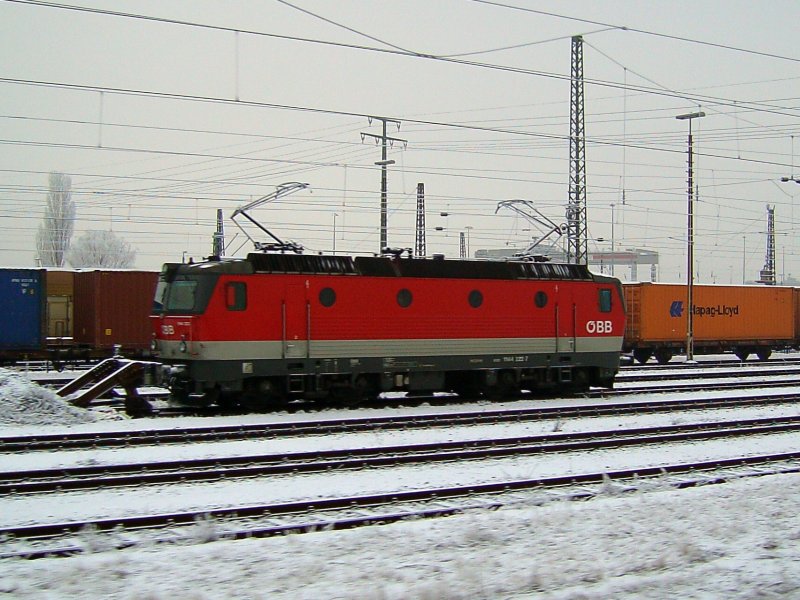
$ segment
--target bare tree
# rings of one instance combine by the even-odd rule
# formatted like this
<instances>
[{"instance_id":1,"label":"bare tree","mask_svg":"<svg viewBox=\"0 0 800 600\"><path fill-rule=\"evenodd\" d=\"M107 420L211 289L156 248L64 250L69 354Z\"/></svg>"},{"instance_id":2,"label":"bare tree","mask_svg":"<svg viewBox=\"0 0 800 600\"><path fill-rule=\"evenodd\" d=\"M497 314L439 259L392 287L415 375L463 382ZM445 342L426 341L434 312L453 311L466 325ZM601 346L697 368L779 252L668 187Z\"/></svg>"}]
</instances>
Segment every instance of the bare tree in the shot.
<instances>
[{"instance_id":1,"label":"bare tree","mask_svg":"<svg viewBox=\"0 0 800 600\"><path fill-rule=\"evenodd\" d=\"M90 230L83 234L72 246L69 252L68 259L70 265L76 268L98 267L107 268L130 268L134 266L136 252L127 241L116 236L113 231L103 230Z\"/></svg>"},{"instance_id":2,"label":"bare tree","mask_svg":"<svg viewBox=\"0 0 800 600\"><path fill-rule=\"evenodd\" d=\"M44 218L43 222L39 226L36 237L38 255L42 266L48 266L63 267L73 232L76 210L75 204L71 198L71 178L65 174L53 172L49 174L49 188Z\"/></svg>"}]
</instances>

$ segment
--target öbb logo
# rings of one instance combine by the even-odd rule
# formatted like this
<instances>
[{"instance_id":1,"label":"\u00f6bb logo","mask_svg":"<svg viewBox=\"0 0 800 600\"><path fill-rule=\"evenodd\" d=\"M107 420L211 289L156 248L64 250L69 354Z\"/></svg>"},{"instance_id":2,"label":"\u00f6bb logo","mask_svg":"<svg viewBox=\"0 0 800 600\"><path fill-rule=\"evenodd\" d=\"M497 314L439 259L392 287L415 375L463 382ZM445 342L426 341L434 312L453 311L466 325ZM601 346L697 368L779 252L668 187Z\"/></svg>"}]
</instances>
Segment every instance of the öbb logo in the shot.
<instances>
[{"instance_id":1,"label":"\u00f6bb logo","mask_svg":"<svg viewBox=\"0 0 800 600\"><path fill-rule=\"evenodd\" d=\"M612 325L612 321L608 320L606 321L588 321L586 325L586 329L588 333L593 334L598 333L612 333L613 328Z\"/></svg>"}]
</instances>

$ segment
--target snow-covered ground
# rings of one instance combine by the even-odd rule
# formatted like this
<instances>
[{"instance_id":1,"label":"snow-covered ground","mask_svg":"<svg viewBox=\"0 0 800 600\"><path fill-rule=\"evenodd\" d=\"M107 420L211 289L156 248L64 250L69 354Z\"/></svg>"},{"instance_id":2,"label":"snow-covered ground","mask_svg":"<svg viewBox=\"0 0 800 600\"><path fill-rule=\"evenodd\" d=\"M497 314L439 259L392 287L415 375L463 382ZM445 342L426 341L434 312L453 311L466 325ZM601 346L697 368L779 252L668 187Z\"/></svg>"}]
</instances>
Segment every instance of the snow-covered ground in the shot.
<instances>
[{"instance_id":1,"label":"snow-covered ground","mask_svg":"<svg viewBox=\"0 0 800 600\"><path fill-rule=\"evenodd\" d=\"M554 502L541 506L518 505L495 511L475 511L459 516L337 532L321 532L261 540L219 541L214 523L197 525L187 544L90 553L66 559L0 560L0 598L194 598L363 598L367 599L450 598L800 598L800 476L783 474L682 491L666 488L621 496L610 491L592 502ZM230 506L277 499L320 497L357 492L522 478L749 453L800 449L800 436L791 434L669 446L443 465L175 486L63 494L59 496L0 497L0 521L3 525L144 512L154 509ZM191 456L256 454L308 449L425 442L435 440L527 435L550 431L591 430L681 422L723 420L729 411L693 413L590 419L407 432L386 432L148 448L0 455L0 470ZM210 420L108 420L108 414L76 409L21 378L0 369L0 432L7 434L60 431L154 428L210 424ZM220 422L318 419L322 415L280 415L220 418ZM794 405L735 411L744 418L799 412ZM416 407L408 412L447 412L456 408ZM336 417L382 414L375 410L332 414ZM479 406L490 411L500 406L487 403ZM96 547L87 533L86 547Z\"/></svg>"}]
</instances>

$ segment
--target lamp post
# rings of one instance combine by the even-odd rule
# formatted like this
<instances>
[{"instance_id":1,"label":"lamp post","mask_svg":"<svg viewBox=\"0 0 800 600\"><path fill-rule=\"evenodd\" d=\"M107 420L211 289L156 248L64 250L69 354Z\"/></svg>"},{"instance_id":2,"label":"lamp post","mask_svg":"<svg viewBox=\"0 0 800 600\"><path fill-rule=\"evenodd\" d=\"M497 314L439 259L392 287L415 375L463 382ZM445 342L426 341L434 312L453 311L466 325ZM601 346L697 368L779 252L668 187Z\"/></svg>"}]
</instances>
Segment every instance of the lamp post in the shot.
<instances>
[{"instance_id":1,"label":"lamp post","mask_svg":"<svg viewBox=\"0 0 800 600\"><path fill-rule=\"evenodd\" d=\"M336 253L336 220L338 216L338 214L337 213L333 213L333 229L332 248L332 252L334 256Z\"/></svg>"},{"instance_id":2,"label":"lamp post","mask_svg":"<svg viewBox=\"0 0 800 600\"><path fill-rule=\"evenodd\" d=\"M688 246L687 259L687 322L686 361L693 361L693 265L694 233L693 192L694 188L693 177L693 153L692 120L706 116L704 112L695 112L675 116L679 120L685 120L689 121L688 136L688 173L687 198L688 202L687 213L687 242Z\"/></svg>"},{"instance_id":3,"label":"lamp post","mask_svg":"<svg viewBox=\"0 0 800 600\"><path fill-rule=\"evenodd\" d=\"M742 284L745 285L746 274L745 276L746 270L746 236L742 236L743 242L742 266Z\"/></svg>"},{"instance_id":4,"label":"lamp post","mask_svg":"<svg viewBox=\"0 0 800 600\"><path fill-rule=\"evenodd\" d=\"M614 257L615 249L615 244L614 221L614 213L615 203L610 203L611 211L611 246L610 269L610 274L614 277L615 255Z\"/></svg>"}]
</instances>

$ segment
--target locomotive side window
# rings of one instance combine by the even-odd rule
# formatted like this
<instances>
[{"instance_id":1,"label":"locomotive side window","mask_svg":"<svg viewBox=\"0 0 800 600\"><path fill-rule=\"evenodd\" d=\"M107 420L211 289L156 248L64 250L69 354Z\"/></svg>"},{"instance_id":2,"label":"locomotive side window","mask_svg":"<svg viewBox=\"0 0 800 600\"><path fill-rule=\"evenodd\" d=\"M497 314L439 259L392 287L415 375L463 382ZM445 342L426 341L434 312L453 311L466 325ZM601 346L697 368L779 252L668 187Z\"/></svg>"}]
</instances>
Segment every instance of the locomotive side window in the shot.
<instances>
[{"instance_id":1,"label":"locomotive side window","mask_svg":"<svg viewBox=\"0 0 800 600\"><path fill-rule=\"evenodd\" d=\"M534 301L535 305L539 308L543 308L547 305L548 299L547 294L543 291L537 291L534 297Z\"/></svg>"},{"instance_id":2,"label":"locomotive side window","mask_svg":"<svg viewBox=\"0 0 800 600\"><path fill-rule=\"evenodd\" d=\"M478 290L472 290L469 294L468 301L471 307L476 308L481 307L483 300L483 294Z\"/></svg>"},{"instance_id":3,"label":"locomotive side window","mask_svg":"<svg viewBox=\"0 0 800 600\"><path fill-rule=\"evenodd\" d=\"M606 313L611 312L612 308L612 291L609 289L600 289L598 298L599 302L599 308L600 312Z\"/></svg>"},{"instance_id":4,"label":"locomotive side window","mask_svg":"<svg viewBox=\"0 0 800 600\"><path fill-rule=\"evenodd\" d=\"M245 282L227 282L225 286L226 306L228 310L235 311L244 311L247 307L247 287Z\"/></svg>"},{"instance_id":5,"label":"locomotive side window","mask_svg":"<svg viewBox=\"0 0 800 600\"><path fill-rule=\"evenodd\" d=\"M331 307L336 301L336 293L332 288L326 287L321 290L319 294L319 300L322 305L326 307Z\"/></svg>"},{"instance_id":6,"label":"locomotive side window","mask_svg":"<svg viewBox=\"0 0 800 600\"><path fill-rule=\"evenodd\" d=\"M410 306L413 298L410 290L404 288L398 291L396 299L399 306L406 308Z\"/></svg>"}]
</instances>

